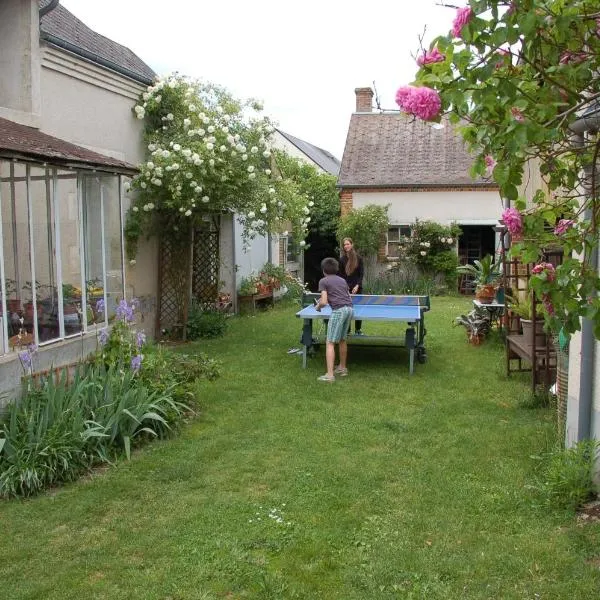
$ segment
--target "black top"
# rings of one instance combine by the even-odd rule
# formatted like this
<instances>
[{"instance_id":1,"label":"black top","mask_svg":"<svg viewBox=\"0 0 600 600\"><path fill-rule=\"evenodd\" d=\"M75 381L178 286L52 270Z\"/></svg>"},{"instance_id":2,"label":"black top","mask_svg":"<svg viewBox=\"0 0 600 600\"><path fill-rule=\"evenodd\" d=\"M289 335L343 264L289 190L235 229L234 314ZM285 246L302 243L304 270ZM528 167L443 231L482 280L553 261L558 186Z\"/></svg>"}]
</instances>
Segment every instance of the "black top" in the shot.
<instances>
[{"instance_id":1,"label":"black top","mask_svg":"<svg viewBox=\"0 0 600 600\"><path fill-rule=\"evenodd\" d=\"M346 280L349 289L352 289L355 285L359 285L359 291L362 289L364 269L363 259L358 255L358 264L356 269L351 274L347 275L345 269L347 261L347 257L344 253L340 258L339 263L339 275Z\"/></svg>"}]
</instances>

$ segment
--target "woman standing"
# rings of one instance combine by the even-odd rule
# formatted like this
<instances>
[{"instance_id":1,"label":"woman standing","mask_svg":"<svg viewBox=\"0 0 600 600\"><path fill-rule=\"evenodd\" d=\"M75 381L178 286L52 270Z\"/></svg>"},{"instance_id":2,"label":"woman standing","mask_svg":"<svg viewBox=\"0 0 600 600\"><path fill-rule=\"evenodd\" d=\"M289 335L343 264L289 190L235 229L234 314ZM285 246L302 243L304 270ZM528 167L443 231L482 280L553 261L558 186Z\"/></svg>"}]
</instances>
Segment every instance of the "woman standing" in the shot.
<instances>
[{"instance_id":1,"label":"woman standing","mask_svg":"<svg viewBox=\"0 0 600 600\"><path fill-rule=\"evenodd\" d=\"M343 238L343 250L340 259L340 276L346 280L350 294L362 293L362 289L364 270L363 260L354 249L352 238ZM355 323L355 335L362 335L361 327L363 322L357 320Z\"/></svg>"}]
</instances>

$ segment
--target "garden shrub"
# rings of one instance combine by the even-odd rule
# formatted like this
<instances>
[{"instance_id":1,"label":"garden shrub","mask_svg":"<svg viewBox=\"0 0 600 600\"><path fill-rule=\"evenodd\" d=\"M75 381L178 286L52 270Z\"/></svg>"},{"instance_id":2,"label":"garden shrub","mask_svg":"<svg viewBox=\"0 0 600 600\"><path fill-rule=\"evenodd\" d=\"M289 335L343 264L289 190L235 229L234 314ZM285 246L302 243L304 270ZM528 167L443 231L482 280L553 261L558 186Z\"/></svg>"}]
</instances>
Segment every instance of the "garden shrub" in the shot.
<instances>
[{"instance_id":1,"label":"garden shrub","mask_svg":"<svg viewBox=\"0 0 600 600\"><path fill-rule=\"evenodd\" d=\"M212 338L221 337L225 332L227 328L227 314L223 312L215 310L214 308L204 306L197 302L193 302L188 316L186 336L188 340L195 340L201 338Z\"/></svg>"},{"instance_id":2,"label":"garden shrub","mask_svg":"<svg viewBox=\"0 0 600 600\"><path fill-rule=\"evenodd\" d=\"M98 463L111 463L123 453L129 458L132 448L152 438L166 436L191 410L187 401L192 400L198 378L215 379L219 374L219 363L202 354L197 356L174 353L147 343L144 334L133 329L134 302L130 306L122 300L117 311L117 318L110 332L102 329L99 336L101 346L93 359L77 368L72 382L67 381L67 369L59 377L52 373L35 385L29 375L23 399L10 403L0 419L0 497L29 496L55 484L76 479L83 472Z\"/></svg>"},{"instance_id":3,"label":"garden shrub","mask_svg":"<svg viewBox=\"0 0 600 600\"><path fill-rule=\"evenodd\" d=\"M600 442L596 440L582 440L572 447L567 449L558 447L541 456L533 457L539 461L540 468L535 483L532 487L540 493L544 506L571 510L575 510L594 497L596 490L593 479L594 465L600 446Z\"/></svg>"},{"instance_id":4,"label":"garden shrub","mask_svg":"<svg viewBox=\"0 0 600 600\"><path fill-rule=\"evenodd\" d=\"M376 294L419 295L437 295L448 290L447 289L444 276L440 274L432 276L425 275L417 266L408 261L402 261L377 274L375 277L369 277L365 280L364 287L365 293Z\"/></svg>"}]
</instances>

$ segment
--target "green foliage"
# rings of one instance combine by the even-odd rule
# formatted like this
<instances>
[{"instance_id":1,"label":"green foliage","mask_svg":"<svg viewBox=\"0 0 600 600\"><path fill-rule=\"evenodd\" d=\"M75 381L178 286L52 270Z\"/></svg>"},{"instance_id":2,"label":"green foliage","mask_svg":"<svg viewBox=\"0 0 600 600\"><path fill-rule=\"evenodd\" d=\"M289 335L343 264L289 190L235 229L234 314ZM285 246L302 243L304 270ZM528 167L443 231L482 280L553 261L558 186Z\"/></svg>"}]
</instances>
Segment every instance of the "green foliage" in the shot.
<instances>
[{"instance_id":1,"label":"green foliage","mask_svg":"<svg viewBox=\"0 0 600 600\"><path fill-rule=\"evenodd\" d=\"M494 261L493 256L488 254L480 260L475 260L473 264L462 265L457 267L456 270L459 274L465 274L470 276L473 278L473 282L478 286L493 284L500 278L502 265L500 261Z\"/></svg>"},{"instance_id":2,"label":"green foliage","mask_svg":"<svg viewBox=\"0 0 600 600\"><path fill-rule=\"evenodd\" d=\"M280 151L276 151L274 154L277 167L284 178L293 180L297 185L300 193L307 197L315 205L310 205L311 213L309 228L310 231L321 236L326 236L335 234L339 223L340 207L339 193L336 187L338 179L333 175L318 171L315 166L296 159Z\"/></svg>"},{"instance_id":3,"label":"green foliage","mask_svg":"<svg viewBox=\"0 0 600 600\"><path fill-rule=\"evenodd\" d=\"M532 457L539 461L539 472L534 487L540 494L543 504L548 507L575 510L593 497L597 491L593 481L594 465L598 455L600 444L597 440L582 440L572 447L567 449L558 447L540 456Z\"/></svg>"},{"instance_id":4,"label":"green foliage","mask_svg":"<svg viewBox=\"0 0 600 600\"><path fill-rule=\"evenodd\" d=\"M177 348L194 358L197 348L223 360L223 376L214 382L199 380L192 390L202 401L202 413L178 439L144 448L132 461L51 496L24 502L0 502L3 541L0 550L4 598L62 600L80 598L211 599L233 596L250 599L419 600L549 599L590 600L598 595L600 572L591 562L598 553L598 523L583 524L555 507L533 510L522 486L535 454L539 454L556 429L551 410L521 410L516 400L529 389L529 377L504 376L504 346L490 337L481 349L467 344L464 332L450 325L455 315L469 310L471 299L436 296L426 317L428 361L409 376L406 349L349 348L350 375L325 388L315 378L323 372L324 348L301 369L302 358L285 350L297 345L302 324L292 304L277 304L272 311L230 320L231 335ZM370 322L368 333L385 332L385 323Z\"/></svg>"},{"instance_id":5,"label":"green foliage","mask_svg":"<svg viewBox=\"0 0 600 600\"><path fill-rule=\"evenodd\" d=\"M493 179L500 189L500 194L522 213L522 240L512 246L511 254L526 263L544 262L544 252L549 248L562 248L565 259L552 278L542 274L531 279L532 286L543 301L547 324L551 330L570 333L580 329L583 317L594 321L596 338L600 339L600 281L597 268L591 268L591 258L598 248L598 189L590 175L598 160L598 139L596 135L578 135L584 130L597 129L598 109L598 72L600 68L600 43L597 0L532 0L507 3L503 0L470 0L468 4L474 14L459 36L441 35L432 43L444 57L440 62L424 65L417 74L417 83L439 90L443 110L459 129L475 157L471 175ZM537 171L541 176L541 184L529 175ZM523 186L533 182L531 192ZM583 260L571 258L576 254L581 255Z\"/></svg>"},{"instance_id":6,"label":"green foliage","mask_svg":"<svg viewBox=\"0 0 600 600\"><path fill-rule=\"evenodd\" d=\"M483 338L490 332L492 326L490 313L485 308L476 307L467 314L462 314L455 318L454 325L459 325L464 326L467 332L470 342L476 345L480 343Z\"/></svg>"},{"instance_id":7,"label":"green foliage","mask_svg":"<svg viewBox=\"0 0 600 600\"><path fill-rule=\"evenodd\" d=\"M366 276L364 284L364 292L370 294L420 295L438 295L447 291L447 287L445 281L445 276L438 274L433 276L424 274L417 266L408 261L403 261L394 265L390 265L388 269L379 273L373 278Z\"/></svg>"},{"instance_id":8,"label":"green foliage","mask_svg":"<svg viewBox=\"0 0 600 600\"><path fill-rule=\"evenodd\" d=\"M352 210L341 218L338 226L337 235L340 240L347 237L352 239L356 250L364 256L376 255L381 244L387 232L389 224L388 221L387 206L369 205Z\"/></svg>"},{"instance_id":9,"label":"green foliage","mask_svg":"<svg viewBox=\"0 0 600 600\"><path fill-rule=\"evenodd\" d=\"M461 233L460 227L454 224L450 226L445 226L432 221L424 220L416 220L411 226L411 235L404 246L404 256L420 267L425 272L437 272L441 271L445 274L454 274L457 264L454 249L457 240Z\"/></svg>"},{"instance_id":10,"label":"green foliage","mask_svg":"<svg viewBox=\"0 0 600 600\"><path fill-rule=\"evenodd\" d=\"M209 338L218 337L223 336L227 328L227 321L228 317L226 313L215 309L208 308L194 301L191 306L188 316L186 327L186 337L190 340L195 340L201 338Z\"/></svg>"},{"instance_id":11,"label":"green foliage","mask_svg":"<svg viewBox=\"0 0 600 600\"><path fill-rule=\"evenodd\" d=\"M294 181L276 176L272 171L272 157L267 142L274 129L267 118L260 116L260 108L255 101L240 102L222 87L195 81L176 74L155 81L142 95L134 109L137 118L144 120L147 149L146 160L140 166L140 173L131 181L131 188L135 191L125 228L128 258L134 259L140 235L157 230L183 242L188 240L190 227L201 222L205 213L235 212L242 225L246 241L258 235L283 230L290 222L297 240L303 239L306 234L310 210L307 197Z\"/></svg>"},{"instance_id":12,"label":"green foliage","mask_svg":"<svg viewBox=\"0 0 600 600\"><path fill-rule=\"evenodd\" d=\"M37 493L51 485L75 479L85 470L98 463L112 463L121 453L129 457L133 446L154 437L164 437L190 411L189 403L196 401L193 394L198 379L215 380L220 374L220 363L200 353L196 356L175 353L144 343L144 362L138 369L130 368L132 345L127 324L117 320L103 352L99 353L90 364L80 366L75 372L73 382L68 382L66 370L59 378L52 374L38 386L29 384L23 399L10 404L0 423L0 497L27 496Z\"/></svg>"},{"instance_id":13,"label":"green foliage","mask_svg":"<svg viewBox=\"0 0 600 600\"><path fill-rule=\"evenodd\" d=\"M76 372L73 383L69 383L65 371L58 379L52 374L37 388L31 387L22 399L9 405L7 414L0 425L3 442L0 452L0 497L27 496L35 494L49 486L75 479L86 469L99 462L111 462L122 452L129 458L132 446L141 438L165 436L170 428L170 422L176 421L189 407L171 398L170 387L142 385L134 372L113 365L107 368L102 364L81 365Z\"/></svg>"}]
</instances>

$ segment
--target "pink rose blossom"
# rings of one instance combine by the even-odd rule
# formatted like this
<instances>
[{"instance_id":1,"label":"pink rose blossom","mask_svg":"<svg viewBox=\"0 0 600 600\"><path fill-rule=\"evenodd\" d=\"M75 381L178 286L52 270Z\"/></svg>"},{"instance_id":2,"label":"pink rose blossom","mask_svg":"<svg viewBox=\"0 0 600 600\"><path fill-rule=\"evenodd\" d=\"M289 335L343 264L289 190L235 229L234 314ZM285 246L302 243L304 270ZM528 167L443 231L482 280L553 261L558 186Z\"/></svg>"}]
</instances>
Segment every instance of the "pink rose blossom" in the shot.
<instances>
[{"instance_id":1,"label":"pink rose blossom","mask_svg":"<svg viewBox=\"0 0 600 600\"><path fill-rule=\"evenodd\" d=\"M506 59L506 57L512 56L510 50L503 48L498 48L496 52L497 56L498 54L498 59L495 64L495 69L501 68L505 65Z\"/></svg>"},{"instance_id":2,"label":"pink rose blossom","mask_svg":"<svg viewBox=\"0 0 600 600\"><path fill-rule=\"evenodd\" d=\"M399 88L396 94L396 102L404 112L412 114L425 121L433 120L439 114L441 107L441 99L437 91L431 88L425 87L404 86Z\"/></svg>"},{"instance_id":3,"label":"pink rose blossom","mask_svg":"<svg viewBox=\"0 0 600 600\"><path fill-rule=\"evenodd\" d=\"M421 55L417 58L417 65L422 66L439 62L443 62L445 59L445 55L440 52L436 45L430 52L426 51Z\"/></svg>"},{"instance_id":4,"label":"pink rose blossom","mask_svg":"<svg viewBox=\"0 0 600 600\"><path fill-rule=\"evenodd\" d=\"M547 262L543 262L536 265L532 268L532 274L540 274L544 272L546 273L547 279L550 282L554 281L555 277L555 268L553 264Z\"/></svg>"},{"instance_id":5,"label":"pink rose blossom","mask_svg":"<svg viewBox=\"0 0 600 600\"><path fill-rule=\"evenodd\" d=\"M574 225L574 221L569 219L560 219L554 230L555 235L559 236L564 234Z\"/></svg>"},{"instance_id":6,"label":"pink rose blossom","mask_svg":"<svg viewBox=\"0 0 600 600\"><path fill-rule=\"evenodd\" d=\"M461 37L461 31L464 26L468 24L472 17L473 13L472 9L469 7L462 8L458 8L455 18L454 17L452 32L454 37Z\"/></svg>"},{"instance_id":7,"label":"pink rose blossom","mask_svg":"<svg viewBox=\"0 0 600 600\"><path fill-rule=\"evenodd\" d=\"M572 64L576 64L582 62L586 60L587 56L585 52L573 52L569 50L565 50L561 55L559 60L559 64L563 65Z\"/></svg>"},{"instance_id":8,"label":"pink rose blossom","mask_svg":"<svg viewBox=\"0 0 600 600\"><path fill-rule=\"evenodd\" d=\"M546 311L550 316L554 316L555 314L555 310L549 295L545 293L544 295L543 293L542 300L543 306Z\"/></svg>"},{"instance_id":9,"label":"pink rose blossom","mask_svg":"<svg viewBox=\"0 0 600 600\"><path fill-rule=\"evenodd\" d=\"M484 158L485 164L487 168L487 172L490 176L497 163L491 155L486 155Z\"/></svg>"},{"instance_id":10,"label":"pink rose blossom","mask_svg":"<svg viewBox=\"0 0 600 600\"><path fill-rule=\"evenodd\" d=\"M525 118L521 110L516 107L511 107L511 112L513 116L516 121L521 123L525 121Z\"/></svg>"},{"instance_id":11,"label":"pink rose blossom","mask_svg":"<svg viewBox=\"0 0 600 600\"><path fill-rule=\"evenodd\" d=\"M514 236L522 234L523 230L523 226L522 217L521 213L515 208L508 208L503 211L502 215L502 219L508 230L510 234Z\"/></svg>"}]
</instances>

